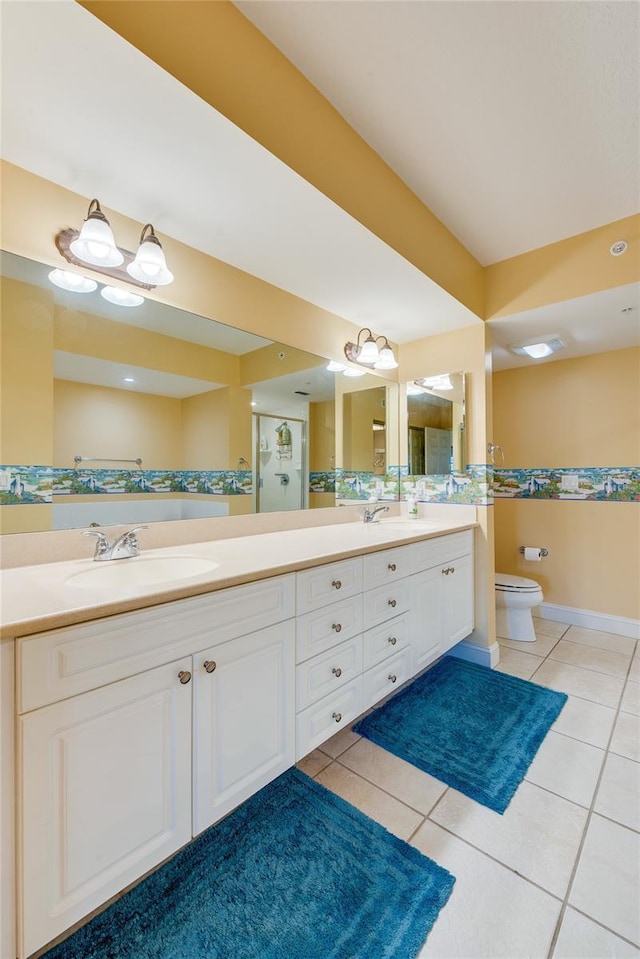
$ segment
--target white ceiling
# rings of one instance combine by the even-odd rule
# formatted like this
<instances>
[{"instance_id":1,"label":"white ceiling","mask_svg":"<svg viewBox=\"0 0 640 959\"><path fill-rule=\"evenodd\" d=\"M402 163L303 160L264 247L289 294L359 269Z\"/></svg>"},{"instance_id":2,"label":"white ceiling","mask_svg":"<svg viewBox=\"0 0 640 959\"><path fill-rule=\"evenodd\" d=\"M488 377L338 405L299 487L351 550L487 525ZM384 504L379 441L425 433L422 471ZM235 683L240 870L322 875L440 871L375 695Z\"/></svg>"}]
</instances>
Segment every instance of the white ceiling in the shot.
<instances>
[{"instance_id":1,"label":"white ceiling","mask_svg":"<svg viewBox=\"0 0 640 959\"><path fill-rule=\"evenodd\" d=\"M141 393L159 395L180 399L217 389L222 385L211 382L117 362L55 350L54 355L54 377L58 379ZM124 382L125 377L133 379L133 383Z\"/></svg>"},{"instance_id":2,"label":"white ceiling","mask_svg":"<svg viewBox=\"0 0 640 959\"><path fill-rule=\"evenodd\" d=\"M381 0L375 3L262 0L258 3L238 3L335 104L353 125L483 262L490 262L628 215L638 210L638 5L625 2L445 2ZM7 160L120 212L266 280L324 308L402 343L476 322L478 318L285 165L72 0L5 2L0 3L2 18L2 153ZM620 336L638 339L637 315L612 311L594 322L589 352L615 348ZM562 311L525 318L561 334ZM521 338L523 317L500 321L500 336ZM121 244L135 249L136 237L122 237ZM558 358L574 355L569 347Z\"/></svg>"},{"instance_id":3,"label":"white ceiling","mask_svg":"<svg viewBox=\"0 0 640 959\"><path fill-rule=\"evenodd\" d=\"M639 132L640 4L597 0L538 2L458 0L454 2L327 2L323 0L236 0L235 5L272 41L476 257L486 265L614 221L640 210Z\"/></svg>"}]
</instances>

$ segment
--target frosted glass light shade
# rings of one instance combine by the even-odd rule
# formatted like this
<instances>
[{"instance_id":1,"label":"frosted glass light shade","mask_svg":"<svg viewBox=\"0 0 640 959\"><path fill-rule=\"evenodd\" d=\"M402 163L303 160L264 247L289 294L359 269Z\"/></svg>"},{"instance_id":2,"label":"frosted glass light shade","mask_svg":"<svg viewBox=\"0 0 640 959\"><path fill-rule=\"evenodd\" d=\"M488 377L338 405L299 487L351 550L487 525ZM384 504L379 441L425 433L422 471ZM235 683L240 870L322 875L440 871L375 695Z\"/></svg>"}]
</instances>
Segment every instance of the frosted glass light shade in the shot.
<instances>
[{"instance_id":1,"label":"frosted glass light shade","mask_svg":"<svg viewBox=\"0 0 640 959\"><path fill-rule=\"evenodd\" d=\"M134 293L110 286L104 286L100 292L102 297L109 302L117 306L130 307L136 307L141 305L144 301L144 297Z\"/></svg>"},{"instance_id":2,"label":"frosted glass light shade","mask_svg":"<svg viewBox=\"0 0 640 959\"><path fill-rule=\"evenodd\" d=\"M344 364L331 360L325 369L330 372L344 372L345 368Z\"/></svg>"},{"instance_id":3,"label":"frosted glass light shade","mask_svg":"<svg viewBox=\"0 0 640 959\"><path fill-rule=\"evenodd\" d=\"M365 341L358 352L357 361L362 363L373 364L377 362L380 356L378 348L374 338L370 335Z\"/></svg>"},{"instance_id":4,"label":"frosted glass light shade","mask_svg":"<svg viewBox=\"0 0 640 959\"><path fill-rule=\"evenodd\" d=\"M174 277L167 267L164 253L161 245L154 233L152 226L146 225L143 231L140 244L134 260L127 267L127 272L133 277L140 282L155 286L166 285L172 282ZM146 229L151 228L151 233L145 236Z\"/></svg>"},{"instance_id":5,"label":"frosted glass light shade","mask_svg":"<svg viewBox=\"0 0 640 959\"><path fill-rule=\"evenodd\" d=\"M70 251L81 261L93 265L107 267L113 267L121 265L124 261L124 256L116 246L114 236L108 222L102 214L98 215L91 213L85 221L78 237L70 243Z\"/></svg>"},{"instance_id":6,"label":"frosted glass light shade","mask_svg":"<svg viewBox=\"0 0 640 959\"><path fill-rule=\"evenodd\" d=\"M389 370L397 368L398 364L396 360L392 349L388 346L380 350L379 359L374 363L374 368L380 370Z\"/></svg>"},{"instance_id":7,"label":"frosted glass light shade","mask_svg":"<svg viewBox=\"0 0 640 959\"><path fill-rule=\"evenodd\" d=\"M90 293L95 291L98 285L95 281L71 272L58 269L54 269L48 275L48 279L56 286L64 290L75 293Z\"/></svg>"},{"instance_id":8,"label":"frosted glass light shade","mask_svg":"<svg viewBox=\"0 0 640 959\"><path fill-rule=\"evenodd\" d=\"M343 375L350 377L358 377L366 375L367 370L359 370L350 367L343 370Z\"/></svg>"}]
</instances>

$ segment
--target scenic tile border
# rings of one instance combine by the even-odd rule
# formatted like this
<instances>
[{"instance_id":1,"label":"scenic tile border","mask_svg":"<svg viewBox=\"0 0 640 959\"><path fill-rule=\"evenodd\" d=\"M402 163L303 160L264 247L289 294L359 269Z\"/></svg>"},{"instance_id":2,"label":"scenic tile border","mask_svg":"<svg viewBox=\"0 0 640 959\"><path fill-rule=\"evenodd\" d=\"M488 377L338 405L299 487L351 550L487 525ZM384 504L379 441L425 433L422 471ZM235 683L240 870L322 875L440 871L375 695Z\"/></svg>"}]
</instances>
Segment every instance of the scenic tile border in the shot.
<instances>
[{"instance_id":1,"label":"scenic tile border","mask_svg":"<svg viewBox=\"0 0 640 959\"><path fill-rule=\"evenodd\" d=\"M335 493L336 489L336 475L335 470L329 470L327 471L311 471L309 474L309 493Z\"/></svg>"},{"instance_id":2,"label":"scenic tile border","mask_svg":"<svg viewBox=\"0 0 640 959\"><path fill-rule=\"evenodd\" d=\"M100 495L190 493L213 495L253 495L252 474L250 470L225 470L193 471L104 469L68 469L40 466L0 465L0 505L19 505L52 504L54 497L73 495Z\"/></svg>"},{"instance_id":3,"label":"scenic tile border","mask_svg":"<svg viewBox=\"0 0 640 959\"><path fill-rule=\"evenodd\" d=\"M410 496L415 496L419 502L433 504L458 504L487 506L492 504L493 500L491 493L491 467L485 464L470 464L464 473L419 475L402 475L400 483L401 489L400 499L405 500Z\"/></svg>"},{"instance_id":4,"label":"scenic tile border","mask_svg":"<svg viewBox=\"0 0 640 959\"><path fill-rule=\"evenodd\" d=\"M526 469L494 469L492 488L494 498L543 499L548 500L630 502L640 502L640 467L630 467L584 468Z\"/></svg>"}]
</instances>

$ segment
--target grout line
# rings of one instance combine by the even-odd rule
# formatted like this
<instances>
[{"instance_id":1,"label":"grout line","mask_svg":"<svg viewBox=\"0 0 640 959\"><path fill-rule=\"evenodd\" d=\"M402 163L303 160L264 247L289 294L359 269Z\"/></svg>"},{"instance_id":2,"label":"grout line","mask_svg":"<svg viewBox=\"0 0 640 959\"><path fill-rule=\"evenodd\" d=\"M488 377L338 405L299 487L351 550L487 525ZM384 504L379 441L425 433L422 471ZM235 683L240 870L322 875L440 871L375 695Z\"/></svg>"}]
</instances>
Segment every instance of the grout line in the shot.
<instances>
[{"instance_id":1,"label":"grout line","mask_svg":"<svg viewBox=\"0 0 640 959\"><path fill-rule=\"evenodd\" d=\"M424 811L412 806L407 802L373 780L369 779L366 775L353 769L336 758L335 762L349 772L359 777L364 781L378 789L391 798L400 803L408 809L426 819L429 813L424 814ZM444 783L444 792L448 787ZM436 803L440 800L438 799Z\"/></svg>"},{"instance_id":2,"label":"grout line","mask_svg":"<svg viewBox=\"0 0 640 959\"><path fill-rule=\"evenodd\" d=\"M569 908L579 914L622 941L632 946L637 950L638 948L637 944L633 941L627 938L615 930L596 919L573 905L569 905Z\"/></svg>"},{"instance_id":3,"label":"grout line","mask_svg":"<svg viewBox=\"0 0 640 959\"><path fill-rule=\"evenodd\" d=\"M569 901L579 866L590 825L594 814L599 815L595 812L595 808L607 760L620 712L620 705L623 693L626 686L633 659L633 656L629 663L618 702L616 713L607 744L604 758L594 792L592 801L589 808L582 837L578 848L569 880L548 953L547 959L552 959L566 910L570 904ZM625 828L622 824L616 823L620 828Z\"/></svg>"}]
</instances>

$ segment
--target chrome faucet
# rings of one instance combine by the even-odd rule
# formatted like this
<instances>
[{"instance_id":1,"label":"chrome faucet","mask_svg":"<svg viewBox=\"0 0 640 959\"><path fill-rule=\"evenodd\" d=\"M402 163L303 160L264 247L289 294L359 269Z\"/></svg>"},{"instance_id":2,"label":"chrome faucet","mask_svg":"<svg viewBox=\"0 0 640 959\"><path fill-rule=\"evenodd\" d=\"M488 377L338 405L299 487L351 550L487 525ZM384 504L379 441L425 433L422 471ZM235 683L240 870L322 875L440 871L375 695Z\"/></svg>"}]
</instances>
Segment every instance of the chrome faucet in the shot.
<instances>
[{"instance_id":1,"label":"chrome faucet","mask_svg":"<svg viewBox=\"0 0 640 959\"><path fill-rule=\"evenodd\" d=\"M376 517L379 512L385 511L389 511L389 506L383 505L376 505L375 507L369 507L365 506L362 514L364 523L367 524L377 522Z\"/></svg>"},{"instance_id":2,"label":"chrome faucet","mask_svg":"<svg viewBox=\"0 0 640 959\"><path fill-rule=\"evenodd\" d=\"M94 555L94 561L106 561L133 557L139 555L140 550L137 535L138 530L147 529L149 526L143 525L128 530L111 543L103 532L92 530L83 531L82 535L89 536L95 536L97 540Z\"/></svg>"}]
</instances>

